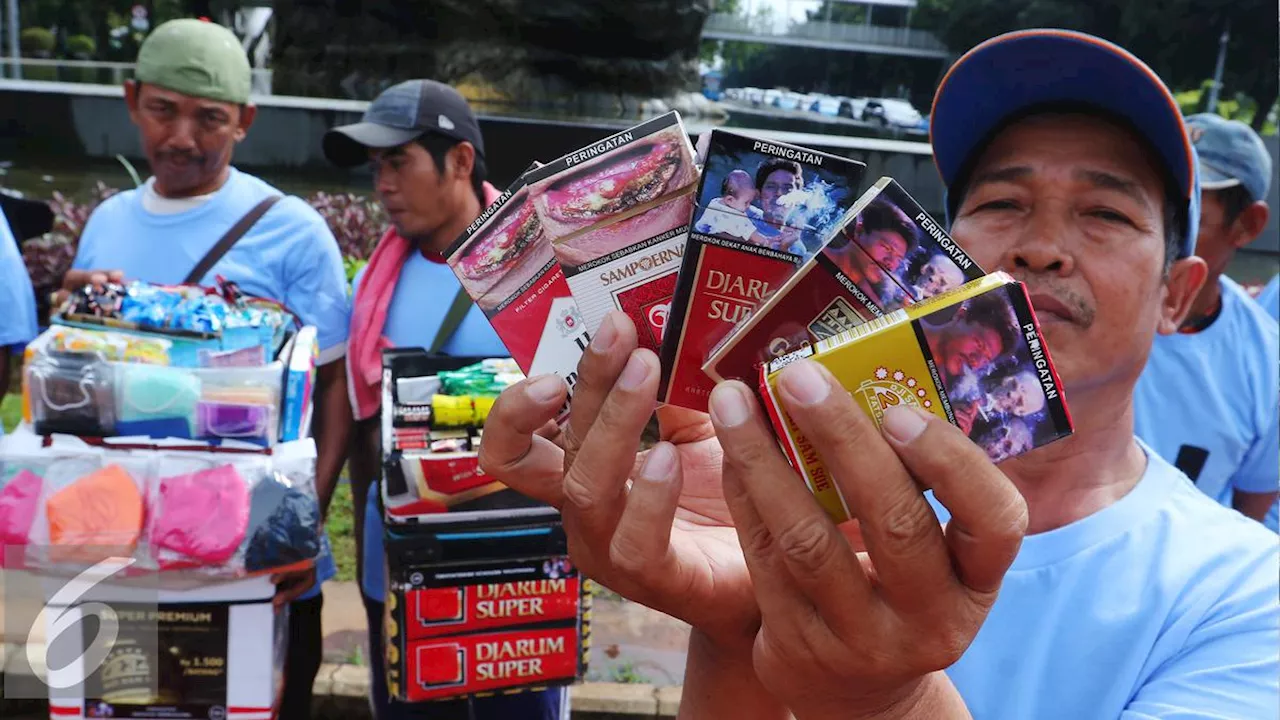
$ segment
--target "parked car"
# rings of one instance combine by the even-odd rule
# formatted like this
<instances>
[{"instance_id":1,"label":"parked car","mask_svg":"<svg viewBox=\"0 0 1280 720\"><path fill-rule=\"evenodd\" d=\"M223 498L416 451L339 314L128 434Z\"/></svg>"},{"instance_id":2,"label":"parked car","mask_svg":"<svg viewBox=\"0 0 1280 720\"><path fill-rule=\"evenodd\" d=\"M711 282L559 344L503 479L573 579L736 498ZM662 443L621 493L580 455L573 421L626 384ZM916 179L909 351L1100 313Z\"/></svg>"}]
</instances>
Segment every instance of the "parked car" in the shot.
<instances>
[{"instance_id":1,"label":"parked car","mask_svg":"<svg viewBox=\"0 0 1280 720\"><path fill-rule=\"evenodd\" d=\"M767 89L762 92L761 100L760 104L765 106L774 107L778 107L778 101L784 91L777 89Z\"/></svg>"},{"instance_id":2,"label":"parked car","mask_svg":"<svg viewBox=\"0 0 1280 720\"><path fill-rule=\"evenodd\" d=\"M817 93L810 93L802 96L799 106L799 109L809 112L819 112L818 106L822 99L827 96Z\"/></svg>"},{"instance_id":3,"label":"parked car","mask_svg":"<svg viewBox=\"0 0 1280 720\"><path fill-rule=\"evenodd\" d=\"M781 94L776 103L776 107L783 110L796 110L800 108L803 96L800 93L788 91Z\"/></svg>"},{"instance_id":4,"label":"parked car","mask_svg":"<svg viewBox=\"0 0 1280 720\"><path fill-rule=\"evenodd\" d=\"M837 116L852 119L861 119L867 101L866 98L859 98L841 97L837 112Z\"/></svg>"},{"instance_id":5,"label":"parked car","mask_svg":"<svg viewBox=\"0 0 1280 720\"><path fill-rule=\"evenodd\" d=\"M899 99L879 98L868 100L861 113L861 120L876 123L884 127L910 128L916 126L923 116L907 101Z\"/></svg>"},{"instance_id":6,"label":"parked car","mask_svg":"<svg viewBox=\"0 0 1280 720\"><path fill-rule=\"evenodd\" d=\"M839 115L839 111L845 99L839 97L824 95L817 100L811 110L825 116L834 117Z\"/></svg>"}]
</instances>

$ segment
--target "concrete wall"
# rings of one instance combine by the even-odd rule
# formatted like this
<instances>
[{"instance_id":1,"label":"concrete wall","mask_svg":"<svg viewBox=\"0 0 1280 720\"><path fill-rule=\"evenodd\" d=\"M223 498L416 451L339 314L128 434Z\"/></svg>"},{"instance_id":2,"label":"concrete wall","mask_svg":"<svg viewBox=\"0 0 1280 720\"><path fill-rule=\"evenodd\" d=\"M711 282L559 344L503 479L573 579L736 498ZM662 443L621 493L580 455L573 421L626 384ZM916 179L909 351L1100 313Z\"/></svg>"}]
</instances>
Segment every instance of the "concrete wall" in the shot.
<instances>
[{"instance_id":1,"label":"concrete wall","mask_svg":"<svg viewBox=\"0 0 1280 720\"><path fill-rule=\"evenodd\" d=\"M17 154L40 157L112 159L117 153L133 160L143 160L137 131L130 122L120 87L31 81L0 80L0 158ZM267 96L257 99L258 117L246 140L237 148L235 160L237 167L331 171L321 152L321 138L330 127L357 121L368 103L342 100ZM481 115L481 123L492 182L500 188L511 181L534 159L548 161L626 127L623 121L611 124L535 120ZM861 160L868 165L868 183L886 174L894 176L929 210L941 209L942 189L926 143L754 130L750 134L815 148ZM709 126L692 121L686 125L695 136Z\"/></svg>"}]
</instances>

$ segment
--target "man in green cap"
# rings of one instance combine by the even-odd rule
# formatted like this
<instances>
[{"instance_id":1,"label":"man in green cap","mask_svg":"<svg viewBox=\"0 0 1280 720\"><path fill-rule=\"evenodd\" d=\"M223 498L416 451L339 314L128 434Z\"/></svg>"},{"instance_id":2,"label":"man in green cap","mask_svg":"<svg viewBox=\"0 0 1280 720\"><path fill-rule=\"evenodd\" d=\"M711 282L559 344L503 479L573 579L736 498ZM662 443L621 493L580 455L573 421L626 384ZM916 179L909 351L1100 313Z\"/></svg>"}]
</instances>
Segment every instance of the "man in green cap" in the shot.
<instances>
[{"instance_id":1,"label":"man in green cap","mask_svg":"<svg viewBox=\"0 0 1280 720\"><path fill-rule=\"evenodd\" d=\"M325 512L343 464L352 418L344 368L350 304L339 248L323 218L301 198L293 197L231 166L232 152L251 127L256 111L250 100L251 66L237 38L223 26L187 18L161 24L144 42L137 57L135 79L125 84L125 98L153 174L142 187L117 194L100 205L88 220L64 288L121 280L212 285L219 274L249 294L281 302L318 331L320 351L313 430L318 449L317 489ZM311 690L322 655L320 584L336 573L326 540L314 570L276 577L276 605L290 604L290 636L280 719L310 717Z\"/></svg>"}]
</instances>

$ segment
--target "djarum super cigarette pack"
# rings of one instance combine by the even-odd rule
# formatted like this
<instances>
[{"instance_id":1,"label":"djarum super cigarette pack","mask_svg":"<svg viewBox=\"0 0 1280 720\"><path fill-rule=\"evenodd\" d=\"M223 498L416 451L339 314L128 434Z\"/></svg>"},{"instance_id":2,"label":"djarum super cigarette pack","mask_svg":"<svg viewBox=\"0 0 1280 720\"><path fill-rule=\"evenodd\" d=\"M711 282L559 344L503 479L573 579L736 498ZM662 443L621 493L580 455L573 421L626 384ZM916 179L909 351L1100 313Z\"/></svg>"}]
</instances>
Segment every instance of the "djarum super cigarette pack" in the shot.
<instances>
[{"instance_id":1,"label":"djarum super cigarette pack","mask_svg":"<svg viewBox=\"0 0 1280 720\"><path fill-rule=\"evenodd\" d=\"M865 166L856 161L790 145L758 139L717 129L710 132L692 221L661 352L663 374L659 400L704 412L715 380L702 370L708 353L822 245L822 239L854 203Z\"/></svg>"},{"instance_id":2,"label":"djarum super cigarette pack","mask_svg":"<svg viewBox=\"0 0 1280 720\"><path fill-rule=\"evenodd\" d=\"M826 238L820 250L809 259L747 318L738 324L710 353L702 369L716 381L731 379L754 383L759 365L881 317L890 312L956 288L985 274L983 270L893 179L883 177L862 195Z\"/></svg>"},{"instance_id":3,"label":"djarum super cigarette pack","mask_svg":"<svg viewBox=\"0 0 1280 720\"><path fill-rule=\"evenodd\" d=\"M620 310L633 318L641 346L659 350L688 232L698 174L691 142L677 112L671 112L597 142L532 171L527 177L530 197L585 323L586 333L593 334L610 311Z\"/></svg>"},{"instance_id":4,"label":"djarum super cigarette pack","mask_svg":"<svg viewBox=\"0 0 1280 720\"><path fill-rule=\"evenodd\" d=\"M887 409L898 404L920 408L957 425L997 463L1072 434L1072 424L1060 383L1024 286L1003 272L996 272L883 316L761 365L759 383L765 405L784 450L822 506L837 523L852 517L816 447L804 436L777 397L778 374L796 359L807 357L825 366L879 426Z\"/></svg>"}]
</instances>

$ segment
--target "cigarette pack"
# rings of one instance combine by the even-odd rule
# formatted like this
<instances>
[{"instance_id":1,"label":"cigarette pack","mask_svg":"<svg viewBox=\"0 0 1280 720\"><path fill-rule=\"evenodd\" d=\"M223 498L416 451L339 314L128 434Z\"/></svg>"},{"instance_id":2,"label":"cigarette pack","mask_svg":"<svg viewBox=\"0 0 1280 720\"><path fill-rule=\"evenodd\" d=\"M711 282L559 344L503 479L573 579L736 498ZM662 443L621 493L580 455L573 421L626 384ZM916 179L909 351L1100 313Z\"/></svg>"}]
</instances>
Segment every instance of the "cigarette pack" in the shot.
<instances>
[{"instance_id":1,"label":"cigarette pack","mask_svg":"<svg viewBox=\"0 0 1280 720\"><path fill-rule=\"evenodd\" d=\"M851 208L865 165L853 160L719 130L710 131L693 220L662 345L663 376L660 401L705 412L714 380L702 370L709 352L819 248L823 239Z\"/></svg>"},{"instance_id":2,"label":"cigarette pack","mask_svg":"<svg viewBox=\"0 0 1280 720\"><path fill-rule=\"evenodd\" d=\"M590 584L570 561L563 531L558 520L486 521L443 532L423 528L397 529L388 534L386 560L389 580L385 612L387 672L390 694L408 703L497 692L512 693L574 682L585 673L590 631Z\"/></svg>"},{"instance_id":3,"label":"cigarette pack","mask_svg":"<svg viewBox=\"0 0 1280 720\"><path fill-rule=\"evenodd\" d=\"M528 188L529 173L542 165L533 165L488 207L446 252L446 260L464 288L486 316L520 368L529 377L553 372L565 379L571 389L575 383L579 358L590 339L559 263L555 259L550 240L535 209ZM560 416L568 416L568 401Z\"/></svg>"},{"instance_id":4,"label":"cigarette pack","mask_svg":"<svg viewBox=\"0 0 1280 720\"><path fill-rule=\"evenodd\" d=\"M585 332L593 334L609 311L622 310L634 318L642 345L658 351L685 244L693 205L692 193L698 178L693 149L678 113L671 112L567 155L528 174L530 196L585 323Z\"/></svg>"},{"instance_id":5,"label":"cigarette pack","mask_svg":"<svg viewBox=\"0 0 1280 720\"><path fill-rule=\"evenodd\" d=\"M812 257L748 318L738 325L710 354L703 370L715 380L735 379L750 383L759 375L757 366L914 303L958 287L986 274L894 180L884 177L861 196L833 233L829 234L820 251Z\"/></svg>"},{"instance_id":6,"label":"cigarette pack","mask_svg":"<svg viewBox=\"0 0 1280 720\"><path fill-rule=\"evenodd\" d=\"M445 637L406 643L404 662L404 685L393 681L390 687L393 694L407 702L416 702L508 692L514 689L537 690L572 683L581 676L587 650L581 645L576 629L570 628L521 629L496 633Z\"/></svg>"},{"instance_id":7,"label":"cigarette pack","mask_svg":"<svg viewBox=\"0 0 1280 720\"><path fill-rule=\"evenodd\" d=\"M1000 271L858 326L760 366L760 387L764 402L783 448L823 507L838 522L850 519L850 512L813 445L808 442L778 400L776 382L783 367L806 356L825 366L879 426L885 410L897 404L922 408L958 426L997 463L1072 434L1072 424L1061 386L1024 286Z\"/></svg>"}]
</instances>

